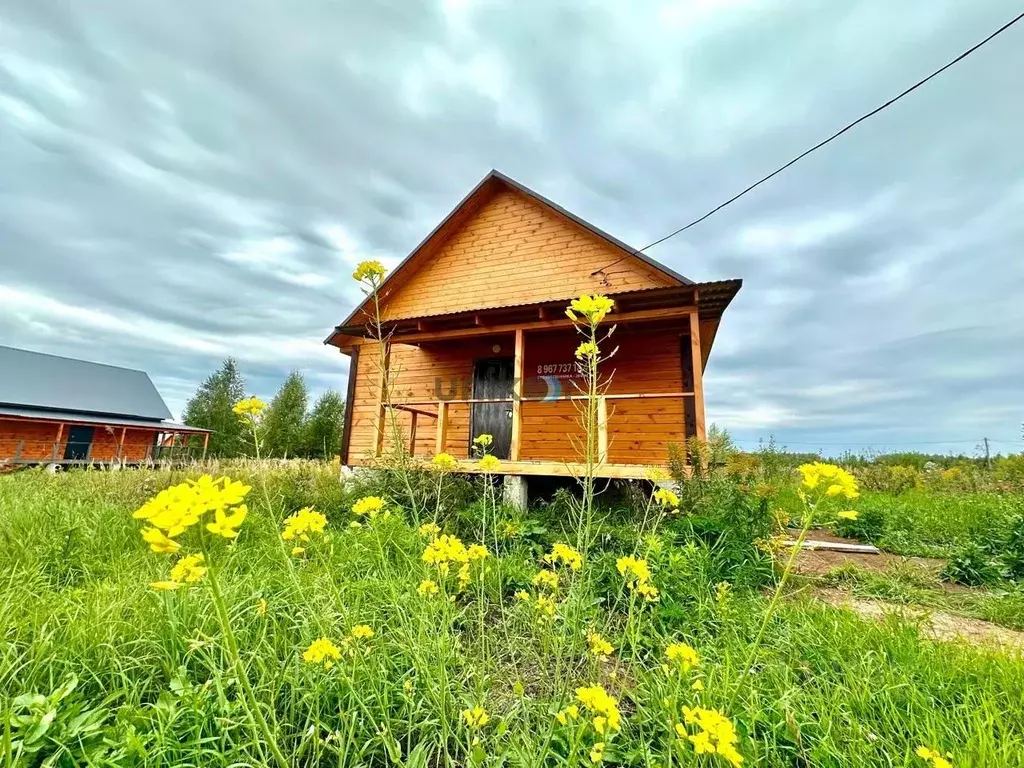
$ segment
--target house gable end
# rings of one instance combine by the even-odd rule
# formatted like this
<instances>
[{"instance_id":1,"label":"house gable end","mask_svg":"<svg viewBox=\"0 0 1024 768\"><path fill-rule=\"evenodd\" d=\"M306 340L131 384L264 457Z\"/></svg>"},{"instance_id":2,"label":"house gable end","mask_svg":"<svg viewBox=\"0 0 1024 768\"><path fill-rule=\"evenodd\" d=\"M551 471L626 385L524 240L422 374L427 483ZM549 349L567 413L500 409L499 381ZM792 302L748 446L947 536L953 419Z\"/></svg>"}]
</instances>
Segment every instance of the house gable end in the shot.
<instances>
[{"instance_id":1,"label":"house gable end","mask_svg":"<svg viewBox=\"0 0 1024 768\"><path fill-rule=\"evenodd\" d=\"M610 294L678 285L681 281L643 260L559 210L503 182L471 214L424 255L420 263L404 265L412 269L401 282L383 295L383 315L388 319L402 319L519 305L569 298L585 292Z\"/></svg>"}]
</instances>

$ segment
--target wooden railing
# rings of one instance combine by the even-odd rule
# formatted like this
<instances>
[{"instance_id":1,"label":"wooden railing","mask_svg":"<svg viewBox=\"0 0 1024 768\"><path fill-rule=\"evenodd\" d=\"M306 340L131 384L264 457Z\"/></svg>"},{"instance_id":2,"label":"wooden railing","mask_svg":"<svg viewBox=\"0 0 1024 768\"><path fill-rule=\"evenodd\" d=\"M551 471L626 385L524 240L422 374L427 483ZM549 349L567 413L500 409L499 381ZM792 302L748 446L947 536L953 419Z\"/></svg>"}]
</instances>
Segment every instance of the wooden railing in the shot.
<instances>
[{"instance_id":1,"label":"wooden railing","mask_svg":"<svg viewBox=\"0 0 1024 768\"><path fill-rule=\"evenodd\" d=\"M472 398L441 400L415 400L384 404L380 407L380 419L378 427L377 455L381 456L383 443L385 418L388 408L410 413L410 425L408 447L410 455L415 453L418 422L420 416L435 420L435 454L445 452L447 444L449 408L453 405L468 405L492 403L506 403L514 406L518 403L537 402L558 402L586 400L588 396L581 394L560 396L556 398L546 397L498 398L494 399ZM607 462L609 443L608 427L609 415L609 402L628 400L683 398L693 396L694 392L671 392L667 393L646 393L606 394L598 396L598 461ZM513 436L510 459L515 462L520 460L520 441L516 439L521 430L521 409L514 407L513 418L520 423L513 423ZM432 405L435 410L428 410Z\"/></svg>"},{"instance_id":2,"label":"wooden railing","mask_svg":"<svg viewBox=\"0 0 1024 768\"><path fill-rule=\"evenodd\" d=\"M201 459L204 453L202 446L176 443L169 445L146 444L140 456L138 444L80 444L84 451L84 456L72 459L65 458L68 443L64 441L7 439L0 441L0 463L9 462L16 464L79 464L140 463Z\"/></svg>"}]
</instances>

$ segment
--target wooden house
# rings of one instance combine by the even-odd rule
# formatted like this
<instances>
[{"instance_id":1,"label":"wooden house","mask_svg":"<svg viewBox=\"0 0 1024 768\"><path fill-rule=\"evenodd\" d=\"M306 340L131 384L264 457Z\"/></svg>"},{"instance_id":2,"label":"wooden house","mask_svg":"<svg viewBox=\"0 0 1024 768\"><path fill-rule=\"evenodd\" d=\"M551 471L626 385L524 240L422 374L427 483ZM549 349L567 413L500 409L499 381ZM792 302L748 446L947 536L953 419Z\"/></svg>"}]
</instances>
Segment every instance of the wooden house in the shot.
<instances>
[{"instance_id":1,"label":"wooden house","mask_svg":"<svg viewBox=\"0 0 1024 768\"><path fill-rule=\"evenodd\" d=\"M354 466L367 465L389 447L388 408L395 408L406 447L416 456L428 457L443 451L461 460L465 472L478 471L470 460L473 436L489 432L495 439L490 451L502 460L501 473L514 476L576 476L581 470L569 438L581 433L577 411L579 375L573 354L581 338L564 312L571 298L597 293L612 297L616 307L604 322L617 328L604 350L619 349L601 369L608 386L599 406L599 477L640 478L650 466L667 464L667 444L705 435L703 374L723 312L741 287L741 280L697 283L660 264L506 176L492 170L385 280L378 294L386 347L384 356L369 326L373 304L365 300L325 341L351 357L341 462ZM391 402L381 405L382 367L390 378Z\"/></svg>"},{"instance_id":2,"label":"wooden house","mask_svg":"<svg viewBox=\"0 0 1024 768\"><path fill-rule=\"evenodd\" d=\"M209 431L174 422L168 409L146 372L0 346L0 464L130 464L175 457L191 438L201 439L204 454Z\"/></svg>"}]
</instances>

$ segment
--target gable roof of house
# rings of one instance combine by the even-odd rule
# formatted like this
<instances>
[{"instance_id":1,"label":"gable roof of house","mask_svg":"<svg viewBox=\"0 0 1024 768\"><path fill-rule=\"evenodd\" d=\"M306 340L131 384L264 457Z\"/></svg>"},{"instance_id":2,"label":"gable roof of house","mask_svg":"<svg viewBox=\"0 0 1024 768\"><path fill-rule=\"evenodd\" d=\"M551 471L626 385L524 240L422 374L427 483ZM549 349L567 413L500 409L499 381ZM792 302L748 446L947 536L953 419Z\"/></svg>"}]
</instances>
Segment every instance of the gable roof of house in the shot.
<instances>
[{"instance_id":1,"label":"gable roof of house","mask_svg":"<svg viewBox=\"0 0 1024 768\"><path fill-rule=\"evenodd\" d=\"M141 371L9 347L0 346L0 406L25 410L132 417L136 419L158 422L172 419L172 415L147 374Z\"/></svg>"},{"instance_id":2,"label":"gable roof of house","mask_svg":"<svg viewBox=\"0 0 1024 768\"><path fill-rule=\"evenodd\" d=\"M684 286L696 285L693 281L644 254L529 188L496 170L492 169L455 207L403 260L386 278L380 287L380 294L384 295L416 271L417 263L422 256L435 252L432 247L446 239L469 219L476 210L497 191L503 188L513 190L583 228L607 243L621 253L623 259L636 259L664 275L673 285ZM347 318L336 327L336 331L352 325L368 305L369 298L359 304ZM329 343L336 334L332 333L323 343Z\"/></svg>"}]
</instances>

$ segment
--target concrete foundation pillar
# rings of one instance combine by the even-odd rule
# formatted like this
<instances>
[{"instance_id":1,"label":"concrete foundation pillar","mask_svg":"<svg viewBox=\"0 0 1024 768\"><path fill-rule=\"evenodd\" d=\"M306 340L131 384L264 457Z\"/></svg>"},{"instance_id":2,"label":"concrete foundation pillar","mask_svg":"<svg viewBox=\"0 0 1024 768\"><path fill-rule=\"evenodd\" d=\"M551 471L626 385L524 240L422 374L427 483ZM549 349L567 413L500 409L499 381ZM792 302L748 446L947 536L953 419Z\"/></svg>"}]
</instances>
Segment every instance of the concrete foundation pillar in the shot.
<instances>
[{"instance_id":1,"label":"concrete foundation pillar","mask_svg":"<svg viewBox=\"0 0 1024 768\"><path fill-rule=\"evenodd\" d=\"M528 495L527 480L525 476L503 475L503 500L506 505L519 510L526 510L528 505Z\"/></svg>"}]
</instances>

